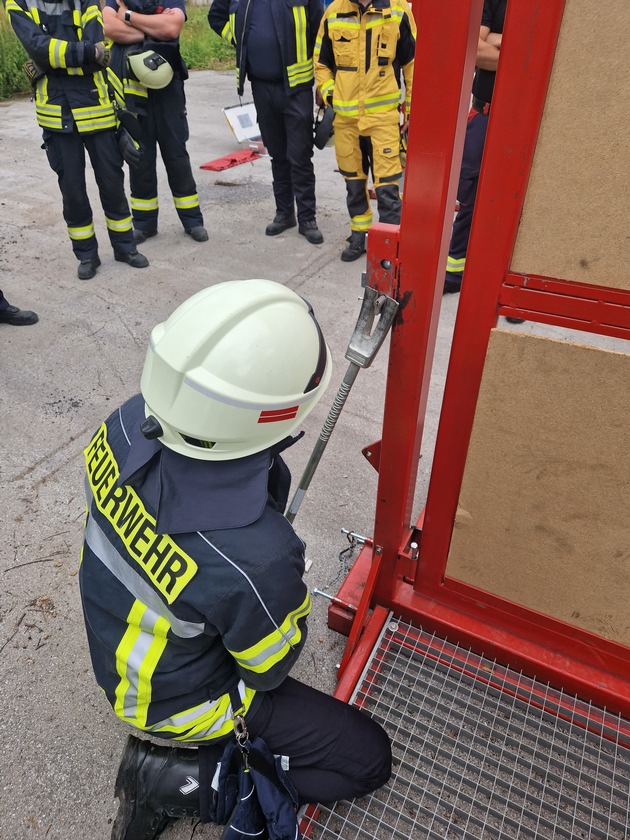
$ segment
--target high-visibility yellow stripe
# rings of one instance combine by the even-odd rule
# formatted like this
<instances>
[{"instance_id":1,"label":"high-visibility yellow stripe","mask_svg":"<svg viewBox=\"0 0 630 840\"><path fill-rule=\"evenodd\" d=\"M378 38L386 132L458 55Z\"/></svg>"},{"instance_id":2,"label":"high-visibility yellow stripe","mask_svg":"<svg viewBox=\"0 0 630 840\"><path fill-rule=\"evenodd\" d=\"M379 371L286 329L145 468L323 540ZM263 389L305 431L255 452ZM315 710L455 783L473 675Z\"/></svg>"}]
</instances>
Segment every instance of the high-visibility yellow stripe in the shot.
<instances>
[{"instance_id":1,"label":"high-visibility yellow stripe","mask_svg":"<svg viewBox=\"0 0 630 840\"><path fill-rule=\"evenodd\" d=\"M49 42L49 63L52 68L66 68L66 54L69 42L53 38Z\"/></svg>"},{"instance_id":2,"label":"high-visibility yellow stripe","mask_svg":"<svg viewBox=\"0 0 630 840\"><path fill-rule=\"evenodd\" d=\"M114 707L117 715L128 722L141 728L146 726L149 706L151 701L152 691L151 679L168 641L167 635L170 628L168 622L161 616L148 615L149 611L147 606L136 599L127 617L127 629L116 650L116 669L121 679L115 691L116 698ZM138 659L137 663L133 663L133 657Z\"/></svg>"},{"instance_id":3,"label":"high-visibility yellow stripe","mask_svg":"<svg viewBox=\"0 0 630 840\"><path fill-rule=\"evenodd\" d=\"M301 639L302 634L297 621L310 613L312 605L310 594L307 593L305 600L297 609L289 613L281 625L256 644L242 651L230 651L240 666L256 673L262 673L269 670L286 655L290 649L287 638L293 643L297 645Z\"/></svg>"},{"instance_id":4,"label":"high-visibility yellow stripe","mask_svg":"<svg viewBox=\"0 0 630 840\"><path fill-rule=\"evenodd\" d=\"M77 227L67 227L68 234L71 239L75 241L81 241L89 239L95 235L94 224Z\"/></svg>"},{"instance_id":5,"label":"high-visibility yellow stripe","mask_svg":"<svg viewBox=\"0 0 630 840\"><path fill-rule=\"evenodd\" d=\"M132 210L135 210L145 212L153 211L158 209L158 200L157 196L149 199L142 199L136 198L132 195L130 199L130 203Z\"/></svg>"},{"instance_id":6,"label":"high-visibility yellow stripe","mask_svg":"<svg viewBox=\"0 0 630 840\"><path fill-rule=\"evenodd\" d=\"M188 209L195 208L199 206L199 201L198 194L194 194L187 196L180 196L182 197L173 196L174 205L178 209L183 210Z\"/></svg>"},{"instance_id":7,"label":"high-visibility yellow stripe","mask_svg":"<svg viewBox=\"0 0 630 840\"><path fill-rule=\"evenodd\" d=\"M105 114L100 117L92 119L87 119L75 120L77 128L80 134L94 132L112 128L116 128L116 120L115 116L112 112L111 114Z\"/></svg>"},{"instance_id":8,"label":"high-visibility yellow stripe","mask_svg":"<svg viewBox=\"0 0 630 840\"><path fill-rule=\"evenodd\" d=\"M156 734L167 733L176 740L202 741L215 739L233 733L233 716L229 695L225 694L216 701L211 700L190 709L182 711L167 719L145 727L145 730ZM250 707L256 692L250 688L246 688L242 680L238 686L239 695L242 699L242 713L246 714Z\"/></svg>"},{"instance_id":9,"label":"high-visibility yellow stripe","mask_svg":"<svg viewBox=\"0 0 630 840\"><path fill-rule=\"evenodd\" d=\"M92 5L80 16L80 24L82 28L85 28L88 23L93 20L101 18L101 12L98 6Z\"/></svg>"},{"instance_id":10,"label":"high-visibility yellow stripe","mask_svg":"<svg viewBox=\"0 0 630 840\"><path fill-rule=\"evenodd\" d=\"M447 261L447 268L446 270L452 273L463 273L465 266L466 258L456 259L448 256Z\"/></svg>"},{"instance_id":11,"label":"high-visibility yellow stripe","mask_svg":"<svg viewBox=\"0 0 630 840\"><path fill-rule=\"evenodd\" d=\"M357 19L339 18L333 15L328 18L328 26L329 30L342 29L356 30L359 31L361 27L361 22Z\"/></svg>"},{"instance_id":12,"label":"high-visibility yellow stripe","mask_svg":"<svg viewBox=\"0 0 630 840\"><path fill-rule=\"evenodd\" d=\"M334 89L334 79L330 79L323 84L321 88L322 97L325 99Z\"/></svg>"},{"instance_id":13,"label":"high-visibility yellow stripe","mask_svg":"<svg viewBox=\"0 0 630 840\"><path fill-rule=\"evenodd\" d=\"M167 645L168 624L164 618L158 617L153 630L153 640L144 658L138 674L137 708L136 717L142 726L146 725L149 707L152 694L152 685L151 680L161 657Z\"/></svg>"},{"instance_id":14,"label":"high-visibility yellow stripe","mask_svg":"<svg viewBox=\"0 0 630 840\"><path fill-rule=\"evenodd\" d=\"M314 67L313 62L311 60L294 64L287 67L287 74L290 87L296 86L302 83L306 83L310 81L314 78Z\"/></svg>"},{"instance_id":15,"label":"high-visibility yellow stripe","mask_svg":"<svg viewBox=\"0 0 630 840\"><path fill-rule=\"evenodd\" d=\"M127 719L124 710L125 695L130 686L130 681L127 674L127 663L130 653L141 633L140 622L142 614L147 608L136 599L127 617L127 628L115 652L116 664L116 669L120 679L115 691L116 700L114 706L115 713L123 719Z\"/></svg>"},{"instance_id":16,"label":"high-visibility yellow stripe","mask_svg":"<svg viewBox=\"0 0 630 840\"><path fill-rule=\"evenodd\" d=\"M106 215L105 219L107 228L112 231L117 232L126 232L132 229L132 220L131 216L118 220L109 219Z\"/></svg>"},{"instance_id":17,"label":"high-visibility yellow stripe","mask_svg":"<svg viewBox=\"0 0 630 840\"><path fill-rule=\"evenodd\" d=\"M99 94L99 102L103 105L107 104L110 107L112 107L109 97L109 91L107 86L106 75L103 71L98 71L93 77L95 85Z\"/></svg>"},{"instance_id":18,"label":"high-visibility yellow stripe","mask_svg":"<svg viewBox=\"0 0 630 840\"><path fill-rule=\"evenodd\" d=\"M132 80L126 78L124 82L124 89L125 95L129 95L137 97L148 98L148 89L139 83Z\"/></svg>"},{"instance_id":19,"label":"high-visibility yellow stripe","mask_svg":"<svg viewBox=\"0 0 630 840\"><path fill-rule=\"evenodd\" d=\"M372 212L369 213L355 216L351 218L351 222L350 224L351 230L356 231L363 232L368 230L372 224L373 216Z\"/></svg>"},{"instance_id":20,"label":"high-visibility yellow stripe","mask_svg":"<svg viewBox=\"0 0 630 840\"><path fill-rule=\"evenodd\" d=\"M293 6L293 12L296 42L296 64L301 64L306 62L308 58L306 35L307 26L305 6Z\"/></svg>"}]
</instances>

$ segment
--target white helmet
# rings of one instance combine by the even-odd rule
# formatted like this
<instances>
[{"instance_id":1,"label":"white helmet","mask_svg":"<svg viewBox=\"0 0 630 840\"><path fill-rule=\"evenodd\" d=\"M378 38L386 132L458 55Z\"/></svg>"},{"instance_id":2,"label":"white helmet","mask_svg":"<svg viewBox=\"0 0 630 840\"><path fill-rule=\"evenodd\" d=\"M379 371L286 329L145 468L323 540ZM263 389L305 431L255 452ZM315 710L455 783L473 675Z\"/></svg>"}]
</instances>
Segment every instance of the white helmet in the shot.
<instances>
[{"instance_id":1,"label":"white helmet","mask_svg":"<svg viewBox=\"0 0 630 840\"><path fill-rule=\"evenodd\" d=\"M220 283L197 293L181 304L169 318L152 330L141 381L146 417L142 429L148 437L158 437L165 446L186 456L208 460L225 460L243 457L266 449L290 435L311 411L324 393L332 372L330 353L310 305L296 293L281 284L261 279Z\"/></svg>"},{"instance_id":2,"label":"white helmet","mask_svg":"<svg viewBox=\"0 0 630 840\"><path fill-rule=\"evenodd\" d=\"M151 89L162 89L170 83L174 75L173 69L166 59L153 50L142 50L127 53L127 61L133 77L144 86Z\"/></svg>"}]
</instances>

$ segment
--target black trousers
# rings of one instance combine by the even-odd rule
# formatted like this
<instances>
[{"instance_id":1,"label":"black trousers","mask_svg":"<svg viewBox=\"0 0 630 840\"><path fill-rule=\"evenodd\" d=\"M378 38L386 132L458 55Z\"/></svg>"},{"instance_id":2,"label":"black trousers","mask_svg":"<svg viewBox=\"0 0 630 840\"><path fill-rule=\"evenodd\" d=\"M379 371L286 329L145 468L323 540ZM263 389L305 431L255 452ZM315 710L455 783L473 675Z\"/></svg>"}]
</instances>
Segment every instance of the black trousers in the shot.
<instances>
[{"instance_id":1,"label":"black trousers","mask_svg":"<svg viewBox=\"0 0 630 840\"><path fill-rule=\"evenodd\" d=\"M266 693L260 707L247 723L250 737L261 736L274 754L289 756L288 774L298 793L300 804L311 802L328 802L362 796L384 785L391 775L391 745L388 736L381 726L360 710L289 677L276 689ZM222 753L222 746L203 746L199 748L201 790L209 790L216 764Z\"/></svg>"},{"instance_id":2,"label":"black trousers","mask_svg":"<svg viewBox=\"0 0 630 840\"><path fill-rule=\"evenodd\" d=\"M459 207L452 230L447 263L446 280L461 284L463 276L473 216L489 116L472 110L467 125L457 195Z\"/></svg>"},{"instance_id":3,"label":"black trousers","mask_svg":"<svg viewBox=\"0 0 630 840\"><path fill-rule=\"evenodd\" d=\"M146 113L139 116L142 133L142 153L140 164L130 171L131 203L134 227L145 232L156 230L158 222L158 198L157 151L158 145L166 171L169 185L177 213L185 230L204 225L195 181L186 145L189 135L183 79L176 76L164 89L149 90Z\"/></svg>"},{"instance_id":4,"label":"black trousers","mask_svg":"<svg viewBox=\"0 0 630 840\"><path fill-rule=\"evenodd\" d=\"M44 145L51 168L57 175L63 203L63 213L75 256L80 260L95 258L98 253L98 244L93 225L93 216L86 188L85 168L86 164L85 151L87 149L95 177L112 247L118 253L128 253L136 249L133 238L130 211L124 189L123 161L119 151L114 130L101 131L93 134L80 135L76 128L70 133L44 131Z\"/></svg>"},{"instance_id":5,"label":"black trousers","mask_svg":"<svg viewBox=\"0 0 630 840\"><path fill-rule=\"evenodd\" d=\"M311 88L290 94L286 93L283 82L274 82L252 79L251 86L263 143L271 157L273 188L277 213L284 216L292 215L296 204L298 221L302 223L316 218L315 177L312 159L313 151L313 94Z\"/></svg>"}]
</instances>

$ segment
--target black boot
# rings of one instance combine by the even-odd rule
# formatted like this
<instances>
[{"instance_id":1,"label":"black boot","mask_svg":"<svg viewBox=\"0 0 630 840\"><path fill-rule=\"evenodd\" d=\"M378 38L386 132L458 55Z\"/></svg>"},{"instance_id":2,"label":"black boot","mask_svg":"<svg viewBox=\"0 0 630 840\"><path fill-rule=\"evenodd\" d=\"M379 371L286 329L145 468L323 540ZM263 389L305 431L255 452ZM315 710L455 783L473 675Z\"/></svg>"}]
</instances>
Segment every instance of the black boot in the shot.
<instances>
[{"instance_id":1,"label":"black boot","mask_svg":"<svg viewBox=\"0 0 630 840\"><path fill-rule=\"evenodd\" d=\"M296 226L297 222L294 214L284 215L278 212L275 216L272 222L267 225L265 232L267 236L274 236L282 233L288 229Z\"/></svg>"},{"instance_id":2,"label":"black boot","mask_svg":"<svg viewBox=\"0 0 630 840\"><path fill-rule=\"evenodd\" d=\"M357 259L366 252L366 233L359 231L352 231L350 236L346 241L350 244L341 252L341 260L349 262Z\"/></svg>"},{"instance_id":3,"label":"black boot","mask_svg":"<svg viewBox=\"0 0 630 840\"><path fill-rule=\"evenodd\" d=\"M148 741L129 736L123 754L116 781L115 794L121 803L112 831L111 840L153 840L159 836L171 821L180 817L199 817L199 787L198 754L196 749L182 749L158 746Z\"/></svg>"}]
</instances>

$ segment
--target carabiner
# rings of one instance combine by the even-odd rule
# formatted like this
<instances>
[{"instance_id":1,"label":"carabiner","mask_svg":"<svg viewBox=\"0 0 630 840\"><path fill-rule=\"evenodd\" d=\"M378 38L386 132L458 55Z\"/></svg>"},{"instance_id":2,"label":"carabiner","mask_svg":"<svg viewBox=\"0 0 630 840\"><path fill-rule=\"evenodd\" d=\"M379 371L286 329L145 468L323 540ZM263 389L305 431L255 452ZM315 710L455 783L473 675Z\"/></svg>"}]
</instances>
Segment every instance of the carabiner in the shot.
<instances>
[{"instance_id":1,"label":"carabiner","mask_svg":"<svg viewBox=\"0 0 630 840\"><path fill-rule=\"evenodd\" d=\"M234 715L234 731L237 742L242 749L244 745L248 740L248 733L246 723L244 717L240 715Z\"/></svg>"}]
</instances>

